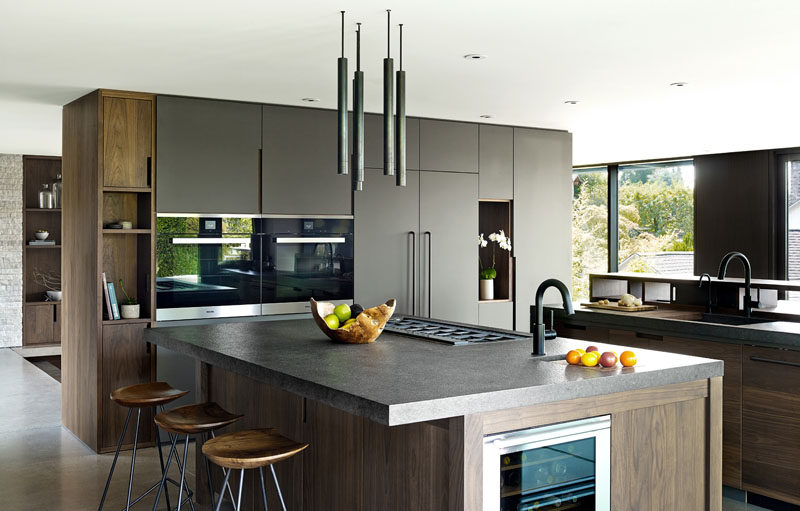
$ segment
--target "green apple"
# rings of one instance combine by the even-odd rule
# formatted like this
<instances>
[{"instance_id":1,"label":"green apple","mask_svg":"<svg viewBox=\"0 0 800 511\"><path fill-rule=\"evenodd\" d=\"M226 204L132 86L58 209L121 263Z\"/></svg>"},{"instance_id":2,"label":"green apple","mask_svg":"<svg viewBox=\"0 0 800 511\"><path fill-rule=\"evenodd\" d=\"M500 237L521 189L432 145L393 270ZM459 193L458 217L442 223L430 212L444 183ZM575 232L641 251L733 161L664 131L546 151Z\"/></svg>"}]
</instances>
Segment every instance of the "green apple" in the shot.
<instances>
[{"instance_id":1,"label":"green apple","mask_svg":"<svg viewBox=\"0 0 800 511\"><path fill-rule=\"evenodd\" d=\"M351 316L351 312L350 307L346 304L341 304L336 306L334 310L334 314L338 319L341 324L348 320Z\"/></svg>"},{"instance_id":2,"label":"green apple","mask_svg":"<svg viewBox=\"0 0 800 511\"><path fill-rule=\"evenodd\" d=\"M324 319L327 325L330 329L334 329L334 330L339 328L340 323L339 319L336 314L331 314L327 316Z\"/></svg>"}]
</instances>

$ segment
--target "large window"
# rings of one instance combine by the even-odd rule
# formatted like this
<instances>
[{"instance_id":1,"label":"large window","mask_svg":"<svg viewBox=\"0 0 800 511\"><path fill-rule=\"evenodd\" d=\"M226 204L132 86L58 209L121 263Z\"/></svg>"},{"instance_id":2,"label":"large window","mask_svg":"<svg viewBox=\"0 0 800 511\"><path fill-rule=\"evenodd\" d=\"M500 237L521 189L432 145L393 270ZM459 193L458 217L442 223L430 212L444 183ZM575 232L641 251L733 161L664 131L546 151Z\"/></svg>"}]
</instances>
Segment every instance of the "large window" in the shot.
<instances>
[{"instance_id":1,"label":"large window","mask_svg":"<svg viewBox=\"0 0 800 511\"><path fill-rule=\"evenodd\" d=\"M782 157L781 161L786 177L787 203L787 279L792 280L800 280L800 153ZM787 299L794 301L800 301L800 292L787 292Z\"/></svg>"},{"instance_id":2,"label":"large window","mask_svg":"<svg viewBox=\"0 0 800 511\"><path fill-rule=\"evenodd\" d=\"M572 225L573 247L573 296L579 300L589 297L589 274L611 270L671 274L694 274L694 166L691 160L573 169L573 212ZM609 228L618 234L618 239L609 236ZM612 187L612 203L609 203L609 181ZM798 230L800 227L800 202L798 202ZM800 233L799 229L797 248L800 256ZM800 279L800 257L797 268Z\"/></svg>"},{"instance_id":3,"label":"large window","mask_svg":"<svg viewBox=\"0 0 800 511\"><path fill-rule=\"evenodd\" d=\"M573 296L577 299L589 298L589 273L604 272L608 270L608 175L606 166L601 168L581 169L573 172L573 207L572 230L573 247L572 256L573 284Z\"/></svg>"},{"instance_id":4,"label":"large window","mask_svg":"<svg viewBox=\"0 0 800 511\"><path fill-rule=\"evenodd\" d=\"M692 161L678 161L619 166L618 180L619 234L619 271L693 275L694 271L694 167Z\"/></svg>"}]
</instances>

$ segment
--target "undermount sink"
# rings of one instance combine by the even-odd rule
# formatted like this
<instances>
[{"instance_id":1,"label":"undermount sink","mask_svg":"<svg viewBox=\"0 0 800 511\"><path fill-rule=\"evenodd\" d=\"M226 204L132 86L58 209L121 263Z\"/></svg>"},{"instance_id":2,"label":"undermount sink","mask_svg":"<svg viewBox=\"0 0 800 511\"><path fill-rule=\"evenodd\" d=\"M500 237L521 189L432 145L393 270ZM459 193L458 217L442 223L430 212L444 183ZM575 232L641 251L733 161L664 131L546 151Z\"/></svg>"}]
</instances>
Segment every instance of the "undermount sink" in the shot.
<instances>
[{"instance_id":1,"label":"undermount sink","mask_svg":"<svg viewBox=\"0 0 800 511\"><path fill-rule=\"evenodd\" d=\"M740 326L773 322L774 320L762 318L749 318L742 316L718 314L703 314L702 318L696 321L707 323L711 323L736 326Z\"/></svg>"}]
</instances>

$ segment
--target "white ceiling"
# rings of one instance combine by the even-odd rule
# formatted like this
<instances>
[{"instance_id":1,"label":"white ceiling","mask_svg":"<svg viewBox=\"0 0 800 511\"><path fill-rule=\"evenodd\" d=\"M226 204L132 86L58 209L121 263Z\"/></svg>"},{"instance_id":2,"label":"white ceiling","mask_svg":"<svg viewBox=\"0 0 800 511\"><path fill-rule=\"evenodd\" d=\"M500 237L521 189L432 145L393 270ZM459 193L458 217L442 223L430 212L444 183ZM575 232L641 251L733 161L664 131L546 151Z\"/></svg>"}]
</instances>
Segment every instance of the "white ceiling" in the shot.
<instances>
[{"instance_id":1,"label":"white ceiling","mask_svg":"<svg viewBox=\"0 0 800 511\"><path fill-rule=\"evenodd\" d=\"M339 50L339 9L346 9L349 30L362 20L362 60L366 78L366 110L381 111L381 69L386 37L385 7L393 8L393 23L404 23L408 115L480 121L480 114L492 114L496 123L566 129L574 132L574 163L579 164L766 148L800 146L800 36L800 0L447 0L410 0L382 5L370 0L312 1L272 1L140 0L133 2L101 0L0 0L0 152L60 154L61 105L99 87L298 105L303 97L319 97L321 107L335 107L335 68ZM354 68L354 34L348 33L347 53ZM467 61L461 56L468 53L487 54L487 60ZM689 82L685 88L669 87L675 81ZM575 106L563 102L572 99L581 101Z\"/></svg>"}]
</instances>

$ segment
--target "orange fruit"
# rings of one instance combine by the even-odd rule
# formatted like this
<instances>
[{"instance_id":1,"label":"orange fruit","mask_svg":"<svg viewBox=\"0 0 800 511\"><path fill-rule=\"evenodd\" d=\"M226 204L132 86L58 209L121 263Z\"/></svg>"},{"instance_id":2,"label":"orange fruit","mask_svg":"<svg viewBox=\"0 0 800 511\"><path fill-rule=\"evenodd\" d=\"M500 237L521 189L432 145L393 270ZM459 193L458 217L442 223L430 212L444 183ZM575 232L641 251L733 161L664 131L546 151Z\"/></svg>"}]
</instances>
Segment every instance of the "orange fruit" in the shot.
<instances>
[{"instance_id":1,"label":"orange fruit","mask_svg":"<svg viewBox=\"0 0 800 511\"><path fill-rule=\"evenodd\" d=\"M599 363L600 355L595 352L589 352L585 353L581 356L581 362L584 366L591 367L595 366Z\"/></svg>"},{"instance_id":2,"label":"orange fruit","mask_svg":"<svg viewBox=\"0 0 800 511\"><path fill-rule=\"evenodd\" d=\"M620 363L625 367L632 367L637 363L637 359L635 353L631 351L623 351L619 358Z\"/></svg>"},{"instance_id":3,"label":"orange fruit","mask_svg":"<svg viewBox=\"0 0 800 511\"><path fill-rule=\"evenodd\" d=\"M571 365L576 365L580 363L581 359L581 354L576 350L570 350L567 354L565 360Z\"/></svg>"}]
</instances>

